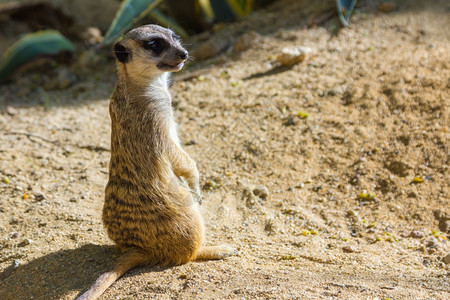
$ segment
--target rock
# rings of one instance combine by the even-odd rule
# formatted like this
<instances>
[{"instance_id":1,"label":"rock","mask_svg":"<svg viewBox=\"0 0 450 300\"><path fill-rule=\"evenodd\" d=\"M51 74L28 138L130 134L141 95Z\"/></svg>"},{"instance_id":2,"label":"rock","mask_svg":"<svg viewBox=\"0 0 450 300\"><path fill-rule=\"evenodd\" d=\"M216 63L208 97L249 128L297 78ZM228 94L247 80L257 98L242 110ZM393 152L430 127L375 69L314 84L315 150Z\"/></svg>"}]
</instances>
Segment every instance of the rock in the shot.
<instances>
[{"instance_id":1,"label":"rock","mask_svg":"<svg viewBox=\"0 0 450 300\"><path fill-rule=\"evenodd\" d=\"M290 117L282 124L285 126L295 126L296 124L294 117L290 116L292 117Z\"/></svg>"},{"instance_id":2,"label":"rock","mask_svg":"<svg viewBox=\"0 0 450 300\"><path fill-rule=\"evenodd\" d=\"M253 194L259 197L264 200L268 198L269 194L269 191L267 187L265 186L261 186L257 188L256 187L253 191Z\"/></svg>"},{"instance_id":3,"label":"rock","mask_svg":"<svg viewBox=\"0 0 450 300\"><path fill-rule=\"evenodd\" d=\"M76 76L72 73L70 69L66 67L61 67L56 70L56 76L50 76L46 81L43 87L47 90L55 90L59 89L60 90L65 89L72 85L76 80Z\"/></svg>"},{"instance_id":4,"label":"rock","mask_svg":"<svg viewBox=\"0 0 450 300\"><path fill-rule=\"evenodd\" d=\"M416 238L423 238L427 235L422 231L417 230L413 231L410 234L411 237Z\"/></svg>"},{"instance_id":5,"label":"rock","mask_svg":"<svg viewBox=\"0 0 450 300\"><path fill-rule=\"evenodd\" d=\"M19 246L17 247L23 247L28 245L34 242L30 239L27 238L25 239L17 245Z\"/></svg>"},{"instance_id":6,"label":"rock","mask_svg":"<svg viewBox=\"0 0 450 300\"><path fill-rule=\"evenodd\" d=\"M252 47L256 44L261 40L261 35L258 33L254 31L250 31L241 35L236 41L234 45L234 50L237 52L242 52Z\"/></svg>"},{"instance_id":7,"label":"rock","mask_svg":"<svg viewBox=\"0 0 450 300\"><path fill-rule=\"evenodd\" d=\"M450 220L445 220L447 221L440 221L439 224L439 229L446 233L450 233Z\"/></svg>"},{"instance_id":8,"label":"rock","mask_svg":"<svg viewBox=\"0 0 450 300\"><path fill-rule=\"evenodd\" d=\"M416 192L412 191L410 192L409 192L407 196L410 198L417 198L417 196L418 196Z\"/></svg>"},{"instance_id":9,"label":"rock","mask_svg":"<svg viewBox=\"0 0 450 300\"><path fill-rule=\"evenodd\" d=\"M13 107L9 106L7 106L6 109L7 114L11 116L13 116L17 114L18 112L18 110Z\"/></svg>"},{"instance_id":10,"label":"rock","mask_svg":"<svg viewBox=\"0 0 450 300\"><path fill-rule=\"evenodd\" d=\"M76 76L71 72L69 68L63 67L64 68L59 68L57 71L57 86L55 86L59 89L65 89L72 85L76 80Z\"/></svg>"},{"instance_id":11,"label":"rock","mask_svg":"<svg viewBox=\"0 0 450 300\"><path fill-rule=\"evenodd\" d=\"M16 270L20 265L20 261L18 260L14 260L13 263L13 269Z\"/></svg>"},{"instance_id":12,"label":"rock","mask_svg":"<svg viewBox=\"0 0 450 300\"><path fill-rule=\"evenodd\" d=\"M396 7L394 3L390 2L381 2L379 6L379 10L386 13L392 12Z\"/></svg>"},{"instance_id":13,"label":"rock","mask_svg":"<svg viewBox=\"0 0 450 300\"><path fill-rule=\"evenodd\" d=\"M186 146L192 145L196 145L197 143L197 141L195 140L190 140L186 142L185 143Z\"/></svg>"},{"instance_id":14,"label":"rock","mask_svg":"<svg viewBox=\"0 0 450 300\"><path fill-rule=\"evenodd\" d=\"M345 246L342 248L344 252L351 253L353 253L358 252L357 248L355 246L349 245L350 246Z\"/></svg>"},{"instance_id":15,"label":"rock","mask_svg":"<svg viewBox=\"0 0 450 300\"><path fill-rule=\"evenodd\" d=\"M99 44L103 41L103 37L99 28L93 27L89 27L83 32L82 37L87 44L94 45Z\"/></svg>"},{"instance_id":16,"label":"rock","mask_svg":"<svg viewBox=\"0 0 450 300\"><path fill-rule=\"evenodd\" d=\"M276 60L283 66L291 66L300 62L304 61L308 55L312 52L312 49L308 47L299 46L297 47L287 48L283 48L280 54L277 55Z\"/></svg>"},{"instance_id":17,"label":"rock","mask_svg":"<svg viewBox=\"0 0 450 300\"><path fill-rule=\"evenodd\" d=\"M426 242L426 246L429 248L439 248L440 244L438 240L433 236L431 236Z\"/></svg>"},{"instance_id":18,"label":"rock","mask_svg":"<svg viewBox=\"0 0 450 300\"><path fill-rule=\"evenodd\" d=\"M444 259L442 259L445 264L450 264L450 253L448 254L444 257L442 258Z\"/></svg>"},{"instance_id":19,"label":"rock","mask_svg":"<svg viewBox=\"0 0 450 300\"><path fill-rule=\"evenodd\" d=\"M357 212L353 210L348 210L347 213L347 217L358 217L358 212Z\"/></svg>"},{"instance_id":20,"label":"rock","mask_svg":"<svg viewBox=\"0 0 450 300\"><path fill-rule=\"evenodd\" d=\"M224 51L229 47L229 43L227 40L216 38L212 38L204 43L197 49L192 52L192 56L196 58L196 59L203 60L214 57L215 56Z\"/></svg>"},{"instance_id":21,"label":"rock","mask_svg":"<svg viewBox=\"0 0 450 300\"><path fill-rule=\"evenodd\" d=\"M449 233L450 233L450 213L445 212L440 210L435 210L434 212L434 216L439 222L439 228L442 232Z\"/></svg>"},{"instance_id":22,"label":"rock","mask_svg":"<svg viewBox=\"0 0 450 300\"><path fill-rule=\"evenodd\" d=\"M19 237L21 235L17 232L13 232L11 235L11 238L14 239Z\"/></svg>"},{"instance_id":23,"label":"rock","mask_svg":"<svg viewBox=\"0 0 450 300\"><path fill-rule=\"evenodd\" d=\"M14 260L11 265L6 268L0 275L0 280L3 280L7 278L12 275L15 270L20 266L20 261L18 260Z\"/></svg>"},{"instance_id":24,"label":"rock","mask_svg":"<svg viewBox=\"0 0 450 300\"><path fill-rule=\"evenodd\" d=\"M327 95L330 96L335 96L339 94L342 94L343 93L341 89L336 87L336 88L329 89L327 92Z\"/></svg>"},{"instance_id":25,"label":"rock","mask_svg":"<svg viewBox=\"0 0 450 300\"><path fill-rule=\"evenodd\" d=\"M300 185L295 186L295 188L299 188L300 189L305 187L305 184L303 183L298 184Z\"/></svg>"},{"instance_id":26,"label":"rock","mask_svg":"<svg viewBox=\"0 0 450 300\"><path fill-rule=\"evenodd\" d=\"M257 201L256 201L254 196L252 192L247 188L246 187L243 191L242 198L245 202L245 203L248 208L252 208L253 206L257 205Z\"/></svg>"},{"instance_id":27,"label":"rock","mask_svg":"<svg viewBox=\"0 0 450 300\"><path fill-rule=\"evenodd\" d=\"M403 162L393 160L395 161L391 161L385 164L385 167L394 174L399 176L401 177L405 177L409 175L409 171L411 168L410 166Z\"/></svg>"},{"instance_id":28,"label":"rock","mask_svg":"<svg viewBox=\"0 0 450 300\"><path fill-rule=\"evenodd\" d=\"M275 233L276 229L274 224L273 221L274 220L267 220L265 224L264 230L270 234L271 234Z\"/></svg>"},{"instance_id":29,"label":"rock","mask_svg":"<svg viewBox=\"0 0 450 300\"><path fill-rule=\"evenodd\" d=\"M46 198L42 193L36 193L38 194L34 194L34 199L39 202L47 199Z\"/></svg>"},{"instance_id":30,"label":"rock","mask_svg":"<svg viewBox=\"0 0 450 300\"><path fill-rule=\"evenodd\" d=\"M73 70L78 74L83 74L91 71L94 67L98 65L102 59L98 52L97 52L93 49L87 49L79 54L77 59L72 67Z\"/></svg>"}]
</instances>

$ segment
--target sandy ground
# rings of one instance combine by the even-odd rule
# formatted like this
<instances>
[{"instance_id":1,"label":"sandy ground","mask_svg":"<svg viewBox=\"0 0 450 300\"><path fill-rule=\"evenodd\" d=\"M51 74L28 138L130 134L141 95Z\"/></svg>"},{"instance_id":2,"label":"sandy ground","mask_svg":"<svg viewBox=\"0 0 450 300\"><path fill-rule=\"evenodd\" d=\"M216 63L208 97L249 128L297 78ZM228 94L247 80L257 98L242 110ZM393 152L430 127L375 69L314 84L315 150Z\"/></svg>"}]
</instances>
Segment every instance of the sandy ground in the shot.
<instances>
[{"instance_id":1,"label":"sandy ground","mask_svg":"<svg viewBox=\"0 0 450 300\"><path fill-rule=\"evenodd\" d=\"M232 44L240 35L256 31L245 50L231 50L210 60L196 64L177 77L171 89L182 141L188 142L185 148L198 164L204 196L202 208L205 217L208 244L224 243L238 248L240 255L221 261L197 262L171 268L139 268L128 273L105 292L101 299L384 299L450 299L449 244L450 223L448 166L449 162L450 30L450 7L447 1L398 1L396 9L390 13L380 12L375 4L365 3L351 21L351 27L337 30L335 18L310 28L306 26L308 15L301 10L309 1L281 1L243 21L224 28L219 34ZM110 267L117 255L101 224L103 193L108 171L110 124L107 108L109 96L115 84L114 61L105 57L89 75L79 76L75 84L65 90L48 90L32 85L33 78L23 77L22 83L0 86L0 299L71 299L89 287L96 277ZM279 67L274 59L283 47L308 46L314 51L306 60L289 68ZM364 191L374 194L374 198L359 198ZM309 115L300 119L299 112Z\"/></svg>"}]
</instances>

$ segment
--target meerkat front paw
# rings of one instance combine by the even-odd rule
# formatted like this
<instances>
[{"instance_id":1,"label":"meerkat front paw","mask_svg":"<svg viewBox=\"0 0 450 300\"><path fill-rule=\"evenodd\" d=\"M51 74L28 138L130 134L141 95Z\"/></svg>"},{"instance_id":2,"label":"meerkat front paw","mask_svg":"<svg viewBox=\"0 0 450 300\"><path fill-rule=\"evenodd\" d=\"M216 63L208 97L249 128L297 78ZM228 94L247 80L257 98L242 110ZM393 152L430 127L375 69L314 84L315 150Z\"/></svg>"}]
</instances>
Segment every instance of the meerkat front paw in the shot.
<instances>
[{"instance_id":1,"label":"meerkat front paw","mask_svg":"<svg viewBox=\"0 0 450 300\"><path fill-rule=\"evenodd\" d=\"M200 204L201 206L202 202L202 195L200 189L201 188L196 188L195 192L194 192L196 200L197 200L198 204Z\"/></svg>"}]
</instances>

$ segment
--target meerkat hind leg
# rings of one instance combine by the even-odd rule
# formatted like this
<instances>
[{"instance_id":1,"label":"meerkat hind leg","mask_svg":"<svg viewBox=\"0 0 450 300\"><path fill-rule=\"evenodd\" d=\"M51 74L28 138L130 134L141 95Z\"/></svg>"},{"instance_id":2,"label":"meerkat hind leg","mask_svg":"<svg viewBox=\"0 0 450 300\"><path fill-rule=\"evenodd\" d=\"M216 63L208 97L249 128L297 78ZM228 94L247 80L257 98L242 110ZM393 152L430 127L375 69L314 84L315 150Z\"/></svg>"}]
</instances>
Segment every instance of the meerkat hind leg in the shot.
<instances>
[{"instance_id":1,"label":"meerkat hind leg","mask_svg":"<svg viewBox=\"0 0 450 300\"><path fill-rule=\"evenodd\" d=\"M231 247L227 246L205 246L200 248L195 259L196 260L216 260L223 259L229 256L232 256L237 254L237 250Z\"/></svg>"}]
</instances>

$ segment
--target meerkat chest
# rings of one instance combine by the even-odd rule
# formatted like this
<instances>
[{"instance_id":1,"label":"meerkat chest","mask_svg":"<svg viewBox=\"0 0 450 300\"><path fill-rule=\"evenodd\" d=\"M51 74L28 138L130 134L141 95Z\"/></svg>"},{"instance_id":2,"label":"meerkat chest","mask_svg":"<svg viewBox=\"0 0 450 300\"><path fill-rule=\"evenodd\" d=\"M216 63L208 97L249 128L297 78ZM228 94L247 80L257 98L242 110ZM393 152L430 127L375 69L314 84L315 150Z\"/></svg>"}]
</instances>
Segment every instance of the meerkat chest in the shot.
<instances>
[{"instance_id":1,"label":"meerkat chest","mask_svg":"<svg viewBox=\"0 0 450 300\"><path fill-rule=\"evenodd\" d=\"M153 80L150 84L147 89L147 94L155 105L159 107L157 110L161 112L163 116L166 120L166 124L169 136L177 145L180 145L178 134L177 125L174 119L173 114L173 110L171 106L171 96L168 89L169 73L164 73Z\"/></svg>"},{"instance_id":2,"label":"meerkat chest","mask_svg":"<svg viewBox=\"0 0 450 300\"><path fill-rule=\"evenodd\" d=\"M169 135L172 140L178 145L180 145L180 142L178 134L178 130L177 125L173 118L171 118L171 119L169 122Z\"/></svg>"}]
</instances>

